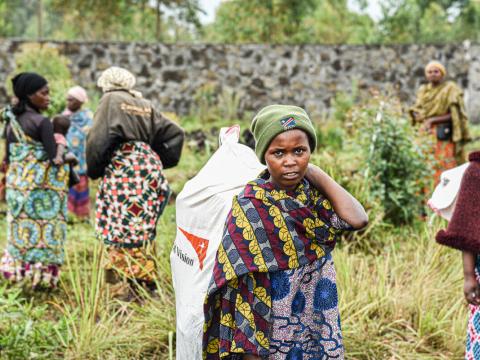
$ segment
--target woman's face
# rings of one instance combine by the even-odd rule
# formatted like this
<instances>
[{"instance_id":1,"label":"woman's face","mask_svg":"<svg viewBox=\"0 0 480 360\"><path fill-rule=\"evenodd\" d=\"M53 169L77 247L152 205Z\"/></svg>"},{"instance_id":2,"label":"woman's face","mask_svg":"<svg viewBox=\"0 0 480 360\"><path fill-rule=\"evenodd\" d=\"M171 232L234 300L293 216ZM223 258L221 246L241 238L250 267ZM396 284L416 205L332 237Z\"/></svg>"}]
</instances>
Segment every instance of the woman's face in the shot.
<instances>
[{"instance_id":1,"label":"woman's face","mask_svg":"<svg viewBox=\"0 0 480 360\"><path fill-rule=\"evenodd\" d=\"M82 104L80 101L72 96L68 95L66 100L67 102L67 107L71 112L75 112L79 110L81 108Z\"/></svg>"},{"instance_id":2,"label":"woman's face","mask_svg":"<svg viewBox=\"0 0 480 360\"><path fill-rule=\"evenodd\" d=\"M426 72L426 77L429 82L435 85L439 84L442 81L443 77L443 73L436 67L434 66L430 66Z\"/></svg>"},{"instance_id":3,"label":"woman's face","mask_svg":"<svg viewBox=\"0 0 480 360\"><path fill-rule=\"evenodd\" d=\"M303 130L294 129L282 133L276 136L270 144L265 154L265 160L269 172L271 176L271 181L278 187L285 190L294 190L304 177L307 169L310 157L310 148L307 134Z\"/></svg>"},{"instance_id":4,"label":"woman's face","mask_svg":"<svg viewBox=\"0 0 480 360\"><path fill-rule=\"evenodd\" d=\"M49 89L48 85L45 85L44 87L38 90L38 91L31 95L29 97L30 102L39 110L46 110L48 107L50 102L50 98Z\"/></svg>"}]
</instances>

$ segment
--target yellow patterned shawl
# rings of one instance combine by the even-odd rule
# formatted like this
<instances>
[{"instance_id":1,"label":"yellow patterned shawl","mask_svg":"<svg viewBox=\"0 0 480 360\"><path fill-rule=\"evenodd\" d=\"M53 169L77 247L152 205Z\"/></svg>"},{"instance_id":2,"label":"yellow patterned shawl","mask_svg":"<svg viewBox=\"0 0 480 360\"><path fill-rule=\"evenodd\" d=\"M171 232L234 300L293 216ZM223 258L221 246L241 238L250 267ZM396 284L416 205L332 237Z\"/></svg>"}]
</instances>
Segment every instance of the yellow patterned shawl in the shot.
<instances>
[{"instance_id":1,"label":"yellow patterned shawl","mask_svg":"<svg viewBox=\"0 0 480 360\"><path fill-rule=\"evenodd\" d=\"M234 198L232 209L227 218L223 238L218 250L212 278L208 291L205 305L204 350L204 358L210 360L218 360L233 353L249 353L268 357L269 349L269 333L271 326L270 320L272 301L270 292L271 288L269 273L275 271L299 268L327 255L334 247L339 230L331 223L336 216L328 200L305 180L292 193L276 189L267 179L269 175L266 170L259 178L249 183L238 197Z\"/></svg>"},{"instance_id":2,"label":"yellow patterned shawl","mask_svg":"<svg viewBox=\"0 0 480 360\"><path fill-rule=\"evenodd\" d=\"M415 104L408 110L414 124L421 124L427 119L436 116L444 115L450 112L452 119L453 136L452 138L453 142L465 142L470 140L468 129L468 120L464 104L462 91L454 82L446 81L434 87L430 83L421 86L417 93ZM417 119L413 116L413 112L419 114Z\"/></svg>"}]
</instances>

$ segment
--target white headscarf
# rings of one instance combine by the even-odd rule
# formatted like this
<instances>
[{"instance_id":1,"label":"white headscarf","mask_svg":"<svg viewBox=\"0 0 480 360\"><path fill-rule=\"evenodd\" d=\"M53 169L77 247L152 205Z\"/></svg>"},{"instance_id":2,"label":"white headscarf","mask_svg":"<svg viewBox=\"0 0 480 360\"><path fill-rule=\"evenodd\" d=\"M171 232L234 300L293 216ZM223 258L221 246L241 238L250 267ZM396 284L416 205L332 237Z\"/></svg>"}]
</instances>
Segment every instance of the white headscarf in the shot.
<instances>
[{"instance_id":1,"label":"white headscarf","mask_svg":"<svg viewBox=\"0 0 480 360\"><path fill-rule=\"evenodd\" d=\"M142 96L140 92L133 90L136 82L135 76L132 73L125 69L120 67L112 66L104 71L98 79L97 84L102 90L104 92L115 90L125 90L129 91L133 95L137 97L141 97Z\"/></svg>"}]
</instances>

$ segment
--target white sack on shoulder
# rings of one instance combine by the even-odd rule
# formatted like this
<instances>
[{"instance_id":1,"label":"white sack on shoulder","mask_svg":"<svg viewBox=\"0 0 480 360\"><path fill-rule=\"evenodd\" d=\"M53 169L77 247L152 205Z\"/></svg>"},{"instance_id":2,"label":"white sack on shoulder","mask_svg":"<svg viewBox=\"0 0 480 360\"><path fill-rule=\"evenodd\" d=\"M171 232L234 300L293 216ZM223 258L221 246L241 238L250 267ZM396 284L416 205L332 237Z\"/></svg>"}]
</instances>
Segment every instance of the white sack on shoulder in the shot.
<instances>
[{"instance_id":1,"label":"white sack on shoulder","mask_svg":"<svg viewBox=\"0 0 480 360\"><path fill-rule=\"evenodd\" d=\"M197 175L186 183L176 200L176 210L177 232L175 241L170 256L173 282L176 300L176 360L202 360L202 341L204 317L203 312L203 305L207 289L212 276L213 267L217 250L221 240L226 217L231 207L233 196L237 195L244 187L248 181L255 179L264 167L258 160L253 150L244 145L238 143L240 129L237 125L229 128L222 128L220 132L220 141L221 145Z\"/></svg>"}]
</instances>

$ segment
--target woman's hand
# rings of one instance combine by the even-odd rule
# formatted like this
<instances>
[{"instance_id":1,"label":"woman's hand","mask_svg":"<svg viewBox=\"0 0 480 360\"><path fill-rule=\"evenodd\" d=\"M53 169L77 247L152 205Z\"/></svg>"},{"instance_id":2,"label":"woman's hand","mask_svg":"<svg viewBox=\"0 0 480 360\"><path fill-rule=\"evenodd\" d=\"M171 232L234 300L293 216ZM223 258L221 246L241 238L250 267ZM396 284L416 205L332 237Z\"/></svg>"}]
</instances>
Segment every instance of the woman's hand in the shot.
<instances>
[{"instance_id":1,"label":"woman's hand","mask_svg":"<svg viewBox=\"0 0 480 360\"><path fill-rule=\"evenodd\" d=\"M418 112L413 111L412 114L414 118L415 122L420 123L418 122L422 122L423 118L423 116Z\"/></svg>"},{"instance_id":2,"label":"woman's hand","mask_svg":"<svg viewBox=\"0 0 480 360\"><path fill-rule=\"evenodd\" d=\"M473 305L480 305L480 287L476 279L475 273L476 261L477 254L471 252L463 251L462 254L464 273L464 295L467 302Z\"/></svg>"},{"instance_id":3,"label":"woman's hand","mask_svg":"<svg viewBox=\"0 0 480 360\"><path fill-rule=\"evenodd\" d=\"M476 306L480 305L480 287L477 281L474 276L470 276L464 279L464 295L466 300L469 304L476 305Z\"/></svg>"},{"instance_id":4,"label":"woman's hand","mask_svg":"<svg viewBox=\"0 0 480 360\"><path fill-rule=\"evenodd\" d=\"M422 125L421 126L421 131L427 133L431 132L432 127L432 123L430 119L426 119Z\"/></svg>"},{"instance_id":5,"label":"woman's hand","mask_svg":"<svg viewBox=\"0 0 480 360\"><path fill-rule=\"evenodd\" d=\"M56 156L53 160L54 165L59 166L63 165L64 163L63 158L60 156Z\"/></svg>"}]
</instances>

